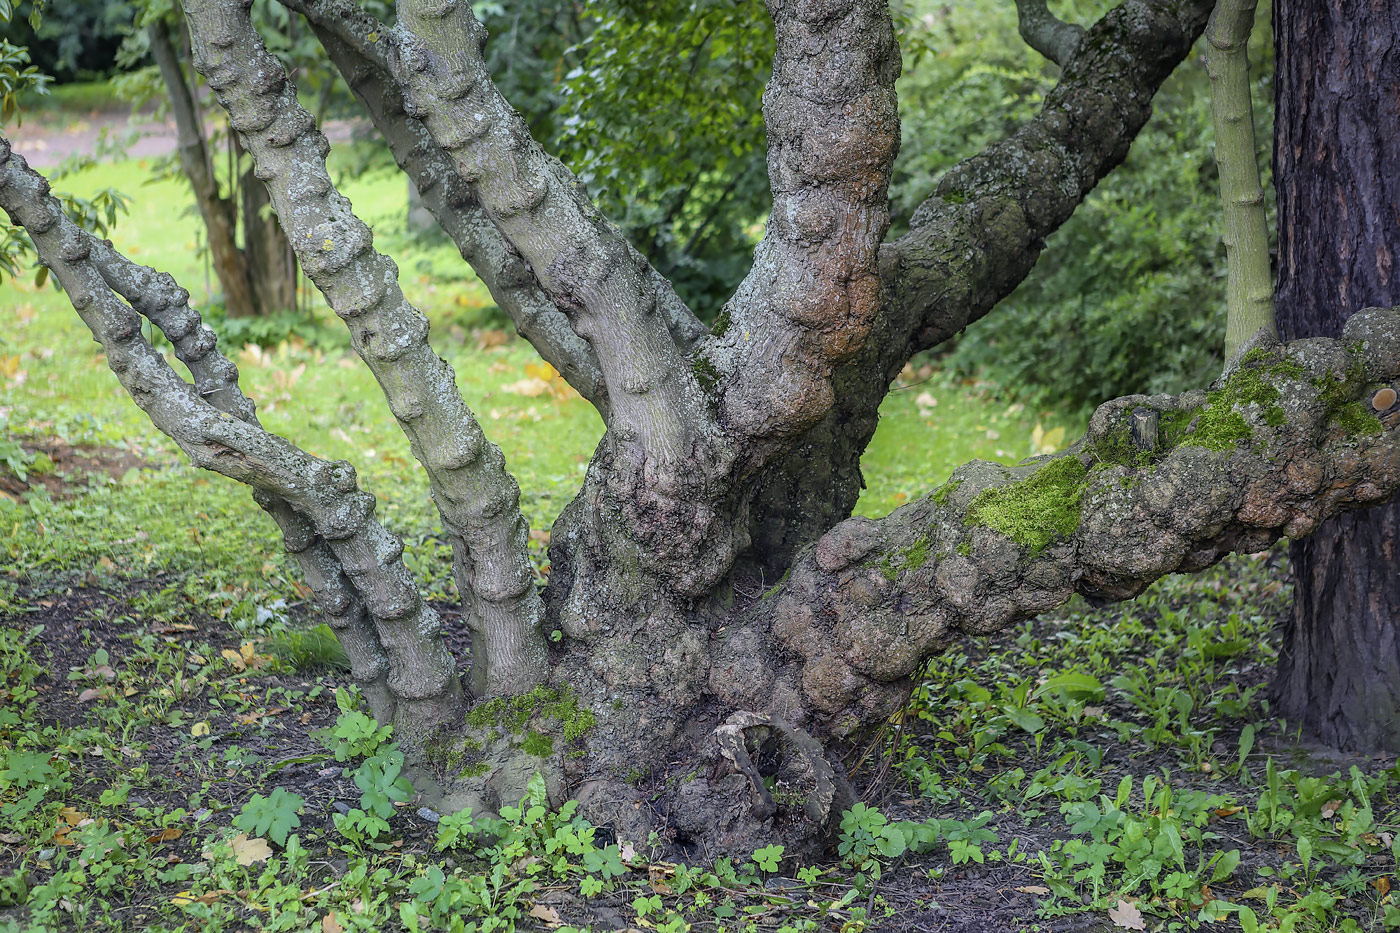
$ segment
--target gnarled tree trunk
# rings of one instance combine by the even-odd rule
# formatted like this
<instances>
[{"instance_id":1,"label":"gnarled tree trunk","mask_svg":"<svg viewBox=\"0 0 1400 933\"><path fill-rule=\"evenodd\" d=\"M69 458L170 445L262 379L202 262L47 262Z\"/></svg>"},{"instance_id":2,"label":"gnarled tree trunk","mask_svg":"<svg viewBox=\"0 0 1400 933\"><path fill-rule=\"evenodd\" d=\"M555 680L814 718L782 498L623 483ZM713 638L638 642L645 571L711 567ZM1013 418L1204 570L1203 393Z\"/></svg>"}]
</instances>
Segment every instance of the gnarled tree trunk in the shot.
<instances>
[{"instance_id":1,"label":"gnarled tree trunk","mask_svg":"<svg viewBox=\"0 0 1400 933\"><path fill-rule=\"evenodd\" d=\"M737 852L779 837L793 854L823 845L851 794L829 749L886 718L903 702L922 663L960 632L988 632L1059 605L1074 593L1128 599L1163 574L1201 569L1227 553L1309 533L1325 517L1383 500L1400 488L1400 407L1385 395L1400 377L1400 311L1376 309L1350 319L1343 340L1262 346L1210 391L1112 400L1097 411L1086 437L1064 453L1011 467L974 461L942 488L880 520L849 518L880 400L905 361L984 315L1030 271L1045 238L1125 155L1158 86L1188 53L1212 6L1205 0L1128 0L1081 35L1039 18L1029 29L1065 60L1063 78L1035 120L950 172L912 218L909 234L889 242L887 188L899 135L894 85L901 61L885 0L768 0L777 38L772 81L763 100L774 211L751 271L710 334L658 273L600 216L568 169L542 151L491 81L481 55L484 31L463 0L403 0L390 29L347 0L283 0L305 15L431 210L523 334L600 409L607 427L578 494L552 528L550 584L542 595L533 585L516 485L428 342L428 326L326 172L327 142L253 29L243 0L184 0L197 63L252 158L303 269L343 320L427 475L449 541L472 647L469 683L461 685L438 628L349 464L322 462L258 427L235 373L174 282L133 264L67 222L22 159L0 146L0 204L30 235L137 403L201 465L248 483L279 526L342 640L374 707L417 763L420 786L452 806L514 804L537 769L554 795L577 794L589 814L634 840L666 827L678 843ZM195 382L186 384L143 339L138 314L168 334ZM636 785L665 776L647 800Z\"/></svg>"},{"instance_id":2,"label":"gnarled tree trunk","mask_svg":"<svg viewBox=\"0 0 1400 933\"><path fill-rule=\"evenodd\" d=\"M1275 6L1276 74L1275 174L1279 208L1279 277L1277 312L1284 339L1338 336L1350 315L1367 306L1400 304L1400 96L1400 9L1388 3L1360 3L1343 8L1314 0L1278 0ZM1333 520L1290 548L1296 591L1274 689L1282 714L1331 746L1364 751L1400 751L1400 500Z\"/></svg>"}]
</instances>

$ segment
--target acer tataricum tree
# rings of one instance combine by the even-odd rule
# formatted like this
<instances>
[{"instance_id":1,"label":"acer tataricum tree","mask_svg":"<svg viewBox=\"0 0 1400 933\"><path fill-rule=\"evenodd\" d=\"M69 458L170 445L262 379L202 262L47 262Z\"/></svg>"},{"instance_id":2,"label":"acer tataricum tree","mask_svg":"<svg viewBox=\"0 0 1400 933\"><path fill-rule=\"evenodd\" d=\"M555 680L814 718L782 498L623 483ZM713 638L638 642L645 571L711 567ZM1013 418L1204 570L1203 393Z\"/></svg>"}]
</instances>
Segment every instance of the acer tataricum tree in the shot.
<instances>
[{"instance_id":1,"label":"acer tataricum tree","mask_svg":"<svg viewBox=\"0 0 1400 933\"><path fill-rule=\"evenodd\" d=\"M73 226L20 155L0 146L0 205L30 236L137 404L201 466L247 483L275 522L351 659L353 679L417 764L418 786L443 807L513 803L537 770L555 797L578 796L587 814L635 840L654 827L711 852L782 839L796 852L821 844L852 793L831 750L898 711L924 661L962 633L991 632L1082 595L1125 600L1165 573L1198 571L1229 553L1308 534L1330 515L1384 501L1400 489L1400 310L1375 308L1352 315L1340 337L1279 344L1261 335L1211 390L1107 401L1072 448L1013 467L973 461L942 487L878 520L850 517L881 398L906 361L989 312L1030 270L1046 238L1125 155L1161 82L1187 55L1212 9L1204 0L1128 0L1082 31L1022 0L1027 36L1064 68L1038 117L945 175L898 239L888 238L887 186L900 137L894 86L901 58L884 0L768 0L777 46L763 108L774 209L748 274L709 330L594 206L567 168L540 149L483 67L484 30L461 0L401 0L393 28L374 21L348 0L283 0L306 17L431 210L522 333L602 413L607 427L578 494L552 526L549 586L533 585L516 483L429 344L428 324L325 171L326 143L278 62L264 50L242 0L184 0L196 61L249 154L304 270L344 321L432 484L472 640L470 673L460 679L429 607L348 462L324 462L265 430L182 288ZM177 374L142 336L143 318L166 333L190 374ZM651 777L645 804L635 778Z\"/></svg>"}]
</instances>

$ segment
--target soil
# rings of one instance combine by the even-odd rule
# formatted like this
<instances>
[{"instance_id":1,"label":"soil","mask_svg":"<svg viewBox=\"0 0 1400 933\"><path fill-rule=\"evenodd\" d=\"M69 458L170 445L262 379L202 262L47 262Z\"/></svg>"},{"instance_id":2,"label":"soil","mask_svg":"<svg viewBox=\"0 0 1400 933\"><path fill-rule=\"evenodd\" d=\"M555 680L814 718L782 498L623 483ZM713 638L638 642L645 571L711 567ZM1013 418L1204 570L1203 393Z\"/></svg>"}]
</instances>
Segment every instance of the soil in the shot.
<instances>
[{"instance_id":1,"label":"soil","mask_svg":"<svg viewBox=\"0 0 1400 933\"><path fill-rule=\"evenodd\" d=\"M77 447L57 439L25 439L22 445L26 451L47 457L52 466L37 470L30 468L24 481L6 469L0 469L0 494L15 500L30 490L43 489L54 499L66 498L87 484L89 476L96 475L120 479L128 470L146 467L151 465L135 452L127 449L108 447Z\"/></svg>"}]
</instances>

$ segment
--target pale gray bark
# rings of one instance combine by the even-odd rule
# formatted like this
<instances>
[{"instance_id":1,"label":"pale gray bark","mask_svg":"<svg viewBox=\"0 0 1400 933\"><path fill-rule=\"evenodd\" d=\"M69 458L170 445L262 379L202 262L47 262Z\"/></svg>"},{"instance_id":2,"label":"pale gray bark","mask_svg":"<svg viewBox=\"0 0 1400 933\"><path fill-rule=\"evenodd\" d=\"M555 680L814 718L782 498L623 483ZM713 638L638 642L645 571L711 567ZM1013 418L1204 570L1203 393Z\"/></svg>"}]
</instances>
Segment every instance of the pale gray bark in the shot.
<instances>
[{"instance_id":1,"label":"pale gray bark","mask_svg":"<svg viewBox=\"0 0 1400 933\"><path fill-rule=\"evenodd\" d=\"M166 282L146 283L148 308L164 318L178 340L210 397L180 378L142 336L139 315L116 295L102 271L124 286L138 285L146 273L115 261L112 252L66 218L46 183L0 138L0 209L29 233L37 251L103 349L109 366L156 426L174 440L196 464L252 486L280 518L288 508L312 527L289 525L293 548L315 547L307 532L320 536L334 556L333 562L313 553L311 558L329 581L322 586L333 611L354 613L356 596L373 625L388 662L387 683L395 701L393 716L400 738L411 746L435 729L459 718L462 698L453 663L442 642L439 616L421 599L415 582L401 560L402 544L374 519L375 497L358 489L355 472L349 463L321 461L260 427L252 420L252 406L229 390L237 371L213 354L212 336ZM352 614L345 629L363 650L360 659L367 676L378 677L380 663L375 645ZM163 291L171 304L155 312L156 296ZM209 401L221 393L226 409ZM356 593L342 589L347 579Z\"/></svg>"},{"instance_id":2,"label":"pale gray bark","mask_svg":"<svg viewBox=\"0 0 1400 933\"><path fill-rule=\"evenodd\" d=\"M694 374L659 312L664 290L647 274L645 261L589 202L568 170L538 147L524 122L494 86L480 53L486 34L466 3L407 0L398 4L399 24L391 33L398 46L390 65L405 88L411 114L419 116L453 161L457 175L469 185L486 214L529 264L554 303L570 315L575 330L595 347L607 386L612 414L610 435L627 494L675 499L694 494L691 468L698 448L711 448L708 407Z\"/></svg>"},{"instance_id":3,"label":"pale gray bark","mask_svg":"<svg viewBox=\"0 0 1400 933\"><path fill-rule=\"evenodd\" d=\"M405 113L402 91L390 74L380 46L366 37L374 30L357 20L338 19L338 30L328 29L326 5L302 0L282 0L286 6L306 16L323 47L371 118L426 207L524 337L560 374L608 420L607 390L594 350L573 328L540 287L531 269L486 217L466 183L456 176L451 160L420 120Z\"/></svg>"},{"instance_id":4,"label":"pale gray bark","mask_svg":"<svg viewBox=\"0 0 1400 933\"><path fill-rule=\"evenodd\" d=\"M132 262L114 249L109 241L103 241L79 231L66 233L89 248L89 258L107 285L160 330L173 346L177 357L190 371L197 395L212 407L259 427L254 404L239 388L237 366L219 351L214 333L188 303L189 295L172 277ZM312 591L316 604L344 647L351 666L351 675L364 693L377 720L393 722L395 703L385 681L389 661L365 606L329 544L316 530L313 522L297 512L283 497L271 491L257 490L254 498L279 526L288 552L292 555Z\"/></svg>"},{"instance_id":5,"label":"pale gray bark","mask_svg":"<svg viewBox=\"0 0 1400 933\"><path fill-rule=\"evenodd\" d=\"M545 676L545 644L541 626L543 613L526 550L528 529L518 507L519 491L499 449L488 441L460 396L452 370L429 346L427 318L402 295L394 263L373 249L371 233L332 184L324 162L329 145L297 98L279 61L266 51L242 5L222 0L190 0L183 5L193 40L196 65L220 100L253 161L304 270L349 327L354 348L375 375L416 457L429 477L435 502L454 551L454 570L473 635L473 690L491 695L526 691Z\"/></svg>"}]
</instances>

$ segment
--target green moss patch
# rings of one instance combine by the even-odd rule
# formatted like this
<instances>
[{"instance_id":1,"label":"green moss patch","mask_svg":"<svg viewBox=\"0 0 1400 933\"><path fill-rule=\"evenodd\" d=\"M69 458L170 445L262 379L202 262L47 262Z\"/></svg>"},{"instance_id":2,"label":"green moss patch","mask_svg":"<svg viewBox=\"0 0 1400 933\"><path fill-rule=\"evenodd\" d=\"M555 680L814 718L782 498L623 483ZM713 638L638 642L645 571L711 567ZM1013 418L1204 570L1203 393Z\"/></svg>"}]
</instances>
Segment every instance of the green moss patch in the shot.
<instances>
[{"instance_id":1,"label":"green moss patch","mask_svg":"<svg viewBox=\"0 0 1400 933\"><path fill-rule=\"evenodd\" d=\"M1331 419L1341 426L1346 436L1351 437L1375 435L1384 432L1384 426L1380 420L1363 401L1356 400L1345 404L1332 413Z\"/></svg>"},{"instance_id":2,"label":"green moss patch","mask_svg":"<svg viewBox=\"0 0 1400 933\"><path fill-rule=\"evenodd\" d=\"M522 747L538 732L527 732L528 723L537 717L559 723L565 742L574 742L595 725L596 717L591 711L580 707L576 694L568 687L558 690L541 685L526 693L511 697L500 697L476 706L465 717L468 724L481 729L491 729L497 734L523 735Z\"/></svg>"},{"instance_id":3,"label":"green moss patch","mask_svg":"<svg viewBox=\"0 0 1400 933\"><path fill-rule=\"evenodd\" d=\"M701 353L697 352L692 356L692 367L694 374L701 385L707 392L713 389L719 382L719 374L713 363Z\"/></svg>"},{"instance_id":4,"label":"green moss patch","mask_svg":"<svg viewBox=\"0 0 1400 933\"><path fill-rule=\"evenodd\" d=\"M927 563L931 552L931 544L926 534L906 548L886 554L879 564L882 575L888 580L893 581L901 570L912 570L917 569Z\"/></svg>"},{"instance_id":5,"label":"green moss patch","mask_svg":"<svg viewBox=\"0 0 1400 933\"><path fill-rule=\"evenodd\" d=\"M1021 482L985 490L975 497L968 509L967 523L992 528L1037 553L1056 540L1073 534L1079 526L1087 470L1077 457L1068 456L1050 462Z\"/></svg>"},{"instance_id":6,"label":"green moss patch","mask_svg":"<svg viewBox=\"0 0 1400 933\"><path fill-rule=\"evenodd\" d=\"M953 479L944 484L930 494L930 499L936 504L940 506L947 506L953 494L962 483L962 479Z\"/></svg>"},{"instance_id":7,"label":"green moss patch","mask_svg":"<svg viewBox=\"0 0 1400 933\"><path fill-rule=\"evenodd\" d=\"M525 737L521 744L521 749L529 754L544 758L553 754L553 738L543 733L531 731Z\"/></svg>"}]
</instances>

